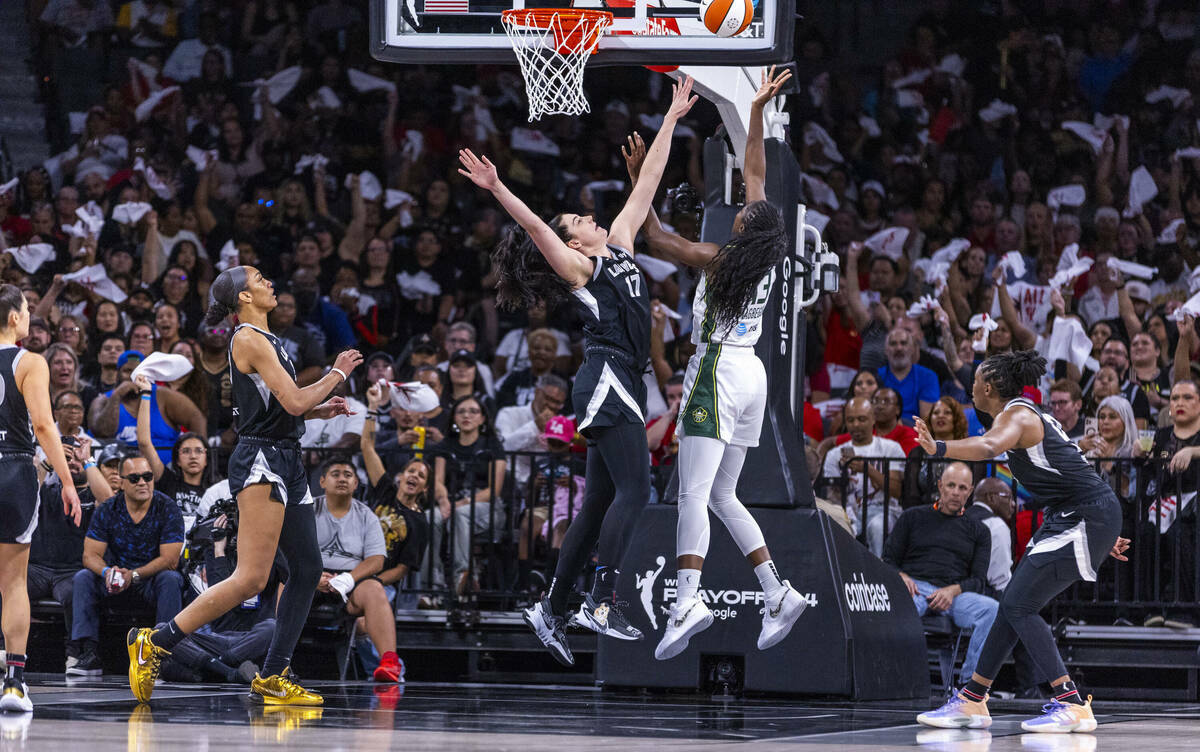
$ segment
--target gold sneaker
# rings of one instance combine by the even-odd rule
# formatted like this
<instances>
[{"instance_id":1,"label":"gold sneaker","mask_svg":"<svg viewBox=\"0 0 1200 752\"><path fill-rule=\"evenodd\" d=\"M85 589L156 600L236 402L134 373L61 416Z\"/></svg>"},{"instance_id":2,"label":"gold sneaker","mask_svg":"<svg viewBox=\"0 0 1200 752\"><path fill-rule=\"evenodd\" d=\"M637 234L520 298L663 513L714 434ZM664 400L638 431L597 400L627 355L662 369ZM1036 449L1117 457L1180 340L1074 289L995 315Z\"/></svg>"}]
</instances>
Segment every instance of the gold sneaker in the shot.
<instances>
[{"instance_id":1,"label":"gold sneaker","mask_svg":"<svg viewBox=\"0 0 1200 752\"><path fill-rule=\"evenodd\" d=\"M282 674L274 675L264 678L256 674L251 684L251 699L269 705L323 706L323 699L321 695L303 688L291 678L290 668L285 668Z\"/></svg>"},{"instance_id":2,"label":"gold sneaker","mask_svg":"<svg viewBox=\"0 0 1200 752\"><path fill-rule=\"evenodd\" d=\"M163 657L170 655L169 651L154 645L151 640L152 628L132 628L127 635L127 642L129 661L128 675L131 689L138 702L145 703L149 701L160 670L161 661Z\"/></svg>"}]
</instances>

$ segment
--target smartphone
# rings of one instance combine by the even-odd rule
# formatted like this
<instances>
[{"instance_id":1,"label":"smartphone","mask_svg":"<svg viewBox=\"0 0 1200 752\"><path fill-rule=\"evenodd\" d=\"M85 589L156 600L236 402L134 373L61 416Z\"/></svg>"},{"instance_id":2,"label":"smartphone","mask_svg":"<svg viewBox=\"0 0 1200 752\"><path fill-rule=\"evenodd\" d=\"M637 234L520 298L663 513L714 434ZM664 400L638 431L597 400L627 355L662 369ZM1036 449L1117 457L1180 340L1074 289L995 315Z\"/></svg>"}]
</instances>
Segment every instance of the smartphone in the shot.
<instances>
[{"instance_id":1,"label":"smartphone","mask_svg":"<svg viewBox=\"0 0 1200 752\"><path fill-rule=\"evenodd\" d=\"M1087 417L1084 424L1085 430L1085 435L1093 435L1097 433L1097 418L1093 417Z\"/></svg>"}]
</instances>

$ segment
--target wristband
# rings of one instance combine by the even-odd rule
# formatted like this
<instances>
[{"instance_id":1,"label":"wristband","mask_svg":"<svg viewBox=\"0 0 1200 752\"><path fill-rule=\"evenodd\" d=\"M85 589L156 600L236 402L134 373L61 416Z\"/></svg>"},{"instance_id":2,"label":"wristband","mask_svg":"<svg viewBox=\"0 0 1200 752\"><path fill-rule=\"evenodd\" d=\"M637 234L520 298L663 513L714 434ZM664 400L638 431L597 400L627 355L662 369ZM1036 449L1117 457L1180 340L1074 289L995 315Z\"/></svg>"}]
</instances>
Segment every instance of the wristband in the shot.
<instances>
[{"instance_id":1,"label":"wristband","mask_svg":"<svg viewBox=\"0 0 1200 752\"><path fill-rule=\"evenodd\" d=\"M935 442L936 448L934 456L940 458L945 457L947 450L947 446L945 441L939 440Z\"/></svg>"},{"instance_id":2,"label":"wristband","mask_svg":"<svg viewBox=\"0 0 1200 752\"><path fill-rule=\"evenodd\" d=\"M143 394L140 398L141 401L151 402L152 401L152 397L148 394Z\"/></svg>"},{"instance_id":3,"label":"wristband","mask_svg":"<svg viewBox=\"0 0 1200 752\"><path fill-rule=\"evenodd\" d=\"M111 568L110 566L106 566L102 568L101 576L102 578L106 578L107 577L107 573Z\"/></svg>"},{"instance_id":4,"label":"wristband","mask_svg":"<svg viewBox=\"0 0 1200 752\"><path fill-rule=\"evenodd\" d=\"M330 370L331 373L336 373L341 376L343 382L347 381L348 377L346 373L340 369L336 367L332 367Z\"/></svg>"},{"instance_id":5,"label":"wristband","mask_svg":"<svg viewBox=\"0 0 1200 752\"><path fill-rule=\"evenodd\" d=\"M85 471L89 469L97 467L96 461L90 460L84 464L84 469Z\"/></svg>"}]
</instances>

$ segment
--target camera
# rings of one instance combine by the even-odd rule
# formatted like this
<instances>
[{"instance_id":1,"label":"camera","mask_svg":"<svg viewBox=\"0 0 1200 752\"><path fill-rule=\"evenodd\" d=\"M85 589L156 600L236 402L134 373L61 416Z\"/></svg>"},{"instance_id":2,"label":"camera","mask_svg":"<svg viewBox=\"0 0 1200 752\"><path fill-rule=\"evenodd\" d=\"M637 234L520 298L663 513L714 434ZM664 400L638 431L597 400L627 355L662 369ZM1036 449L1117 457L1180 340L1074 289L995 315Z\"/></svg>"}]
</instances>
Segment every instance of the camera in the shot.
<instances>
[{"instance_id":1,"label":"camera","mask_svg":"<svg viewBox=\"0 0 1200 752\"><path fill-rule=\"evenodd\" d=\"M667 196L674 214L692 214L698 217L703 213L703 203L700 195L690 183L683 183L675 188L667 190Z\"/></svg>"}]
</instances>

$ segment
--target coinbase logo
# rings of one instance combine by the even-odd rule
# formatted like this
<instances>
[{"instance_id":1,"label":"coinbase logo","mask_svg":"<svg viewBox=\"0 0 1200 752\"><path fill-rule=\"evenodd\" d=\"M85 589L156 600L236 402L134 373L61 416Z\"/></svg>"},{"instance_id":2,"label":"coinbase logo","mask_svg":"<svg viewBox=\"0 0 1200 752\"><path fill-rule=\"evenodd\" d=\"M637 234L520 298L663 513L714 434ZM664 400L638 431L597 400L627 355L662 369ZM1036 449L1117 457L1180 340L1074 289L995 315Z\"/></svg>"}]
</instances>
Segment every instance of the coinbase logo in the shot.
<instances>
[{"instance_id":1,"label":"coinbase logo","mask_svg":"<svg viewBox=\"0 0 1200 752\"><path fill-rule=\"evenodd\" d=\"M844 592L848 609L853 612L891 612L890 600L886 586L880 583L867 583L862 573L854 573L850 582L844 584Z\"/></svg>"}]
</instances>

